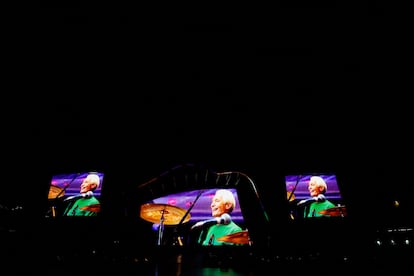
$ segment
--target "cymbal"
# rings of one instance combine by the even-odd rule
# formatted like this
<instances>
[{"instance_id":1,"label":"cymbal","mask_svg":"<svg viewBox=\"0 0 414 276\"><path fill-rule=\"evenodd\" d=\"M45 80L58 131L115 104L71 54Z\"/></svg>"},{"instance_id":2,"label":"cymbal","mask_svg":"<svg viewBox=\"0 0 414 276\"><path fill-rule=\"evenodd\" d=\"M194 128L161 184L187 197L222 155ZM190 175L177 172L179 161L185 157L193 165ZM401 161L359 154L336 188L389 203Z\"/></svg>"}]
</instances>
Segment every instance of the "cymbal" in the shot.
<instances>
[{"instance_id":1,"label":"cymbal","mask_svg":"<svg viewBox=\"0 0 414 276\"><path fill-rule=\"evenodd\" d=\"M64 197L65 192L62 188L55 186L51 185L49 189L48 195L48 199L52 199L61 198L63 195Z\"/></svg>"},{"instance_id":2,"label":"cymbal","mask_svg":"<svg viewBox=\"0 0 414 276\"><path fill-rule=\"evenodd\" d=\"M148 203L141 205L140 217L147 221L154 223L160 223L163 217L163 224L168 225L175 225L179 224L181 220L186 214L186 210L179 207L167 204L161 204ZM183 223L190 221L190 214L187 214L186 218L184 219Z\"/></svg>"},{"instance_id":3,"label":"cymbal","mask_svg":"<svg viewBox=\"0 0 414 276\"><path fill-rule=\"evenodd\" d=\"M295 195L291 192L288 191L287 194L287 198L289 201L290 202L294 200L295 199Z\"/></svg>"},{"instance_id":4,"label":"cymbal","mask_svg":"<svg viewBox=\"0 0 414 276\"><path fill-rule=\"evenodd\" d=\"M79 208L81 210L83 210L95 212L100 212L100 204L93 204Z\"/></svg>"},{"instance_id":5,"label":"cymbal","mask_svg":"<svg viewBox=\"0 0 414 276\"><path fill-rule=\"evenodd\" d=\"M327 215L332 216L346 216L347 214L346 207L344 206L336 206L338 207L334 207L324 210L320 211L319 214Z\"/></svg>"},{"instance_id":6,"label":"cymbal","mask_svg":"<svg viewBox=\"0 0 414 276\"><path fill-rule=\"evenodd\" d=\"M218 241L229 242L229 243L240 244L249 244L250 242L249 235L247 230L242 231L238 232L232 234L226 235L222 237L217 238Z\"/></svg>"}]
</instances>

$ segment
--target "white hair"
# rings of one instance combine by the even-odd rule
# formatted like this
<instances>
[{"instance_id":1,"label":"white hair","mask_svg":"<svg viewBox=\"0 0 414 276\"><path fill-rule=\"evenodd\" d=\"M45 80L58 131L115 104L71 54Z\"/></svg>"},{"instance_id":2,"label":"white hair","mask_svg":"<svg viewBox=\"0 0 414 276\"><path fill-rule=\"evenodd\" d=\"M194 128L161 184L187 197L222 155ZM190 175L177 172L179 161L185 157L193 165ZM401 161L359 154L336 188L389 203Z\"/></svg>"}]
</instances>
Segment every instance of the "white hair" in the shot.
<instances>
[{"instance_id":1,"label":"white hair","mask_svg":"<svg viewBox=\"0 0 414 276\"><path fill-rule=\"evenodd\" d=\"M225 203L230 203L232 207L231 208L230 210L232 211L235 208L236 204L235 198L233 194L230 190L222 189L218 189L215 194L221 197Z\"/></svg>"}]
</instances>

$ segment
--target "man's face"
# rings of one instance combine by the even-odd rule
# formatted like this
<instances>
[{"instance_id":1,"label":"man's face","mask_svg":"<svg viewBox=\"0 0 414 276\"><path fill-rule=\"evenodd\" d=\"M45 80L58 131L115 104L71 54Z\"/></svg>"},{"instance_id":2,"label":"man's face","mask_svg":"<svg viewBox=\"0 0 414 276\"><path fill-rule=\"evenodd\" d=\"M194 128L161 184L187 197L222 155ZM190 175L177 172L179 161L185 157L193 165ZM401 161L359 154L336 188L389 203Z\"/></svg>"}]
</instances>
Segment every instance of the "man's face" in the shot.
<instances>
[{"instance_id":1,"label":"man's face","mask_svg":"<svg viewBox=\"0 0 414 276\"><path fill-rule=\"evenodd\" d=\"M314 182L310 181L308 184L308 188L310 196L313 197L318 196L321 192L320 186L319 186Z\"/></svg>"},{"instance_id":2,"label":"man's face","mask_svg":"<svg viewBox=\"0 0 414 276\"><path fill-rule=\"evenodd\" d=\"M80 187L80 193L85 193L94 189L95 189L96 185L95 181L90 177L86 177L83 181Z\"/></svg>"},{"instance_id":3,"label":"man's face","mask_svg":"<svg viewBox=\"0 0 414 276\"><path fill-rule=\"evenodd\" d=\"M219 217L223 214L228 212L229 204L226 204L221 196L215 195L212 200L211 206L212 216L215 217Z\"/></svg>"}]
</instances>

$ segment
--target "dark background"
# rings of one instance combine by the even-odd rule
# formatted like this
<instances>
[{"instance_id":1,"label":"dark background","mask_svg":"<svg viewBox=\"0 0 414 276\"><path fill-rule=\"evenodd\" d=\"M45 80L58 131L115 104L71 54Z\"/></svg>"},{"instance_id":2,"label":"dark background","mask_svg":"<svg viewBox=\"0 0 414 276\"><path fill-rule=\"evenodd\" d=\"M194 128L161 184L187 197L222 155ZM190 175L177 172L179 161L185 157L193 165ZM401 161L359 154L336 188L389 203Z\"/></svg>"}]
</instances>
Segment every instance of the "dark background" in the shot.
<instances>
[{"instance_id":1,"label":"dark background","mask_svg":"<svg viewBox=\"0 0 414 276\"><path fill-rule=\"evenodd\" d=\"M189 163L201 164L219 171L242 171L254 179L268 212L275 221L283 221L285 213L274 201L284 198L283 174L298 172L337 172L338 181L356 225L379 227L410 225L412 186L410 181L412 142L408 74L410 44L404 11L393 9L383 2L353 5L336 1L307 3L297 2L279 2L271 6L217 4L167 5L64 2L59 4L41 1L35 8L23 9L11 15L7 25L4 55L4 90L2 114L3 146L2 154L3 182L0 203L7 208L22 207L25 220L42 217L51 174L104 169L108 176L107 188L113 206L121 204L127 191L178 164Z\"/></svg>"},{"instance_id":2,"label":"dark background","mask_svg":"<svg viewBox=\"0 0 414 276\"><path fill-rule=\"evenodd\" d=\"M23 9L10 19L6 47L4 78L7 84L3 104L3 160L6 185L5 200L36 200L51 173L65 173L69 170L103 168L122 178L122 185L133 185L149 179L178 164L185 163L202 163L214 169L243 171L253 178L263 190L279 184L276 178L288 171L336 171L348 179L342 182L344 191L353 199L376 205L380 199L385 205L400 197L404 206L412 190L409 179L411 144L409 95L406 77L409 44L404 38L404 19L402 11L396 11L381 2L357 6L337 2L289 3L280 2L272 6L193 5L168 6L67 2L57 4L46 1L31 9Z\"/></svg>"}]
</instances>

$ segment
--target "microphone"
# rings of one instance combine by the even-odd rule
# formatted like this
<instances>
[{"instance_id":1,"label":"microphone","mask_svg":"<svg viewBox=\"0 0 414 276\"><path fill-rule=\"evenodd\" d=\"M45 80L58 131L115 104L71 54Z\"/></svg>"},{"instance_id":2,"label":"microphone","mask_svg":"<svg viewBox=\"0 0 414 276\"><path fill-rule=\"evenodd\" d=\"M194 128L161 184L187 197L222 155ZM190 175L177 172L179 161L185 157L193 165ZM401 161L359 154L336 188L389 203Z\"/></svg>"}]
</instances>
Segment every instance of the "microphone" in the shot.
<instances>
[{"instance_id":1,"label":"microphone","mask_svg":"<svg viewBox=\"0 0 414 276\"><path fill-rule=\"evenodd\" d=\"M91 191L89 191L85 193L81 193L73 196L67 197L67 198L63 200L66 201L82 198L91 198L93 196L93 192Z\"/></svg>"},{"instance_id":2,"label":"microphone","mask_svg":"<svg viewBox=\"0 0 414 276\"><path fill-rule=\"evenodd\" d=\"M315 202L324 202L326 199L324 195L322 194L317 195L319 196L309 198L307 199L302 200L298 202L297 206L299 206L310 203Z\"/></svg>"},{"instance_id":3,"label":"microphone","mask_svg":"<svg viewBox=\"0 0 414 276\"><path fill-rule=\"evenodd\" d=\"M225 213L218 217L204 221L200 221L195 224L191 227L191 230L196 228L205 226L210 225L218 224L227 225L231 222L231 218L229 214Z\"/></svg>"}]
</instances>

